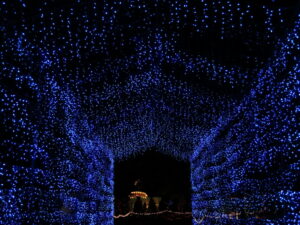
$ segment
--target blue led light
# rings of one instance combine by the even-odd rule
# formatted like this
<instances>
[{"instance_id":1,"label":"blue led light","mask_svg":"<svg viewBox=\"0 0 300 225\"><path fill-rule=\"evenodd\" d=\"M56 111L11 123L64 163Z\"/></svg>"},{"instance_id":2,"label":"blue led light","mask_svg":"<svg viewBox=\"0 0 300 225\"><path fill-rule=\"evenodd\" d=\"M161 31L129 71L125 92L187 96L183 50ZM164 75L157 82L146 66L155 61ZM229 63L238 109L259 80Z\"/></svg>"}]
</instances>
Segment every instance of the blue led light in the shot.
<instances>
[{"instance_id":1,"label":"blue led light","mask_svg":"<svg viewBox=\"0 0 300 225\"><path fill-rule=\"evenodd\" d=\"M0 119L1 123L0 184L0 224L113 224L114 203L113 188L113 167L115 161L127 159L154 147L181 160L189 160L191 164L192 202L193 217L204 224L299 224L299 190L297 186L299 169L299 83L300 15L292 17L293 10L277 1L262 3L255 1L203 0L194 2L186 1L93 1L34 1L1 1L0 8L2 18L0 52Z\"/></svg>"}]
</instances>

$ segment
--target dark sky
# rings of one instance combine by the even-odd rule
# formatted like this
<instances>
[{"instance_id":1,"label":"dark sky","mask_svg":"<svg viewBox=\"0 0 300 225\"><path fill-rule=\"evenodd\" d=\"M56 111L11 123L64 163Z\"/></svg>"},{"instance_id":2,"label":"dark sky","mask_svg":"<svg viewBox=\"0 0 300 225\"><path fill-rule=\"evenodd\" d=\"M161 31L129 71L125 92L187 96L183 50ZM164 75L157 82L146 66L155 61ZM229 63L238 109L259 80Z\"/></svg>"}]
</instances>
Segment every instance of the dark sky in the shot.
<instances>
[{"instance_id":1,"label":"dark sky","mask_svg":"<svg viewBox=\"0 0 300 225\"><path fill-rule=\"evenodd\" d=\"M139 179L141 180L140 191L144 191L151 197L156 196L160 196L167 199L179 199L183 197L190 203L190 165L186 162L179 161L171 157L152 150L150 150L145 153L125 161L115 163L115 197L118 198L126 199L130 192L139 189L134 186L134 182Z\"/></svg>"}]
</instances>

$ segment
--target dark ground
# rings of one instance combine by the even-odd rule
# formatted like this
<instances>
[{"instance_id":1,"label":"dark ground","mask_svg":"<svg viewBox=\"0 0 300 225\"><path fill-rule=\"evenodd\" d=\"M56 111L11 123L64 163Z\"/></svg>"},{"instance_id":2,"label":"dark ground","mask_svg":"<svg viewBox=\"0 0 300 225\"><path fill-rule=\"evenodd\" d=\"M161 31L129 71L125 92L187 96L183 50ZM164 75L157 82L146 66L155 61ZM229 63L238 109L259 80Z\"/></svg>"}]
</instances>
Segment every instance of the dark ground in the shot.
<instances>
[{"instance_id":1,"label":"dark ground","mask_svg":"<svg viewBox=\"0 0 300 225\"><path fill-rule=\"evenodd\" d=\"M115 225L192 225L192 219L191 215L178 215L171 213L163 213L165 214L157 215L131 215L125 218L121 218L115 219Z\"/></svg>"}]
</instances>

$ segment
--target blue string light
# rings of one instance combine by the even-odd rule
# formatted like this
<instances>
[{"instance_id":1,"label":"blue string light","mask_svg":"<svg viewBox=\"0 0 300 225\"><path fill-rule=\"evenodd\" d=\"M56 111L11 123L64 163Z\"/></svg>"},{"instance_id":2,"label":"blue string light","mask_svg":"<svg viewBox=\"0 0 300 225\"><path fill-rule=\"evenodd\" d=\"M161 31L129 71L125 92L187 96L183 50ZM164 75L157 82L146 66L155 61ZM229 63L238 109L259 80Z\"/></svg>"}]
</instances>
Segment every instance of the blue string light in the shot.
<instances>
[{"instance_id":1,"label":"blue string light","mask_svg":"<svg viewBox=\"0 0 300 225\"><path fill-rule=\"evenodd\" d=\"M13 1L1 1L0 10L3 19L0 23L1 36L0 55L0 119L1 123L0 184L0 224L113 224L114 201L113 190L113 163L140 154L152 147L181 160L191 161L192 205L194 223L213 224L299 224L299 190L297 186L299 169L299 81L300 19L295 5L287 5L282 1L257 1L201 0L193 2L187 1L145 1L141 0L125 1L38 1L17 0Z\"/></svg>"}]
</instances>

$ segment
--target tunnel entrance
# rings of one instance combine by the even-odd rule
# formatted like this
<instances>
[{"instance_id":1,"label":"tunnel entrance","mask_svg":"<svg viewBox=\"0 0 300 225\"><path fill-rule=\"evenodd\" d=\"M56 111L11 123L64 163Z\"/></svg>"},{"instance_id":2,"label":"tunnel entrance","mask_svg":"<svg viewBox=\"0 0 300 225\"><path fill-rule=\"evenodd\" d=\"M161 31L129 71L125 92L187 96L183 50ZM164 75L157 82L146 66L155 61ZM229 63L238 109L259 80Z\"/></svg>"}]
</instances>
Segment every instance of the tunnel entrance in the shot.
<instances>
[{"instance_id":1,"label":"tunnel entrance","mask_svg":"<svg viewBox=\"0 0 300 225\"><path fill-rule=\"evenodd\" d=\"M191 205L190 163L178 160L153 150L148 150L145 153L120 162L115 162L115 185L114 189L115 203L115 225L156 224L162 224L166 225L170 224L187 225L192 224Z\"/></svg>"}]
</instances>

